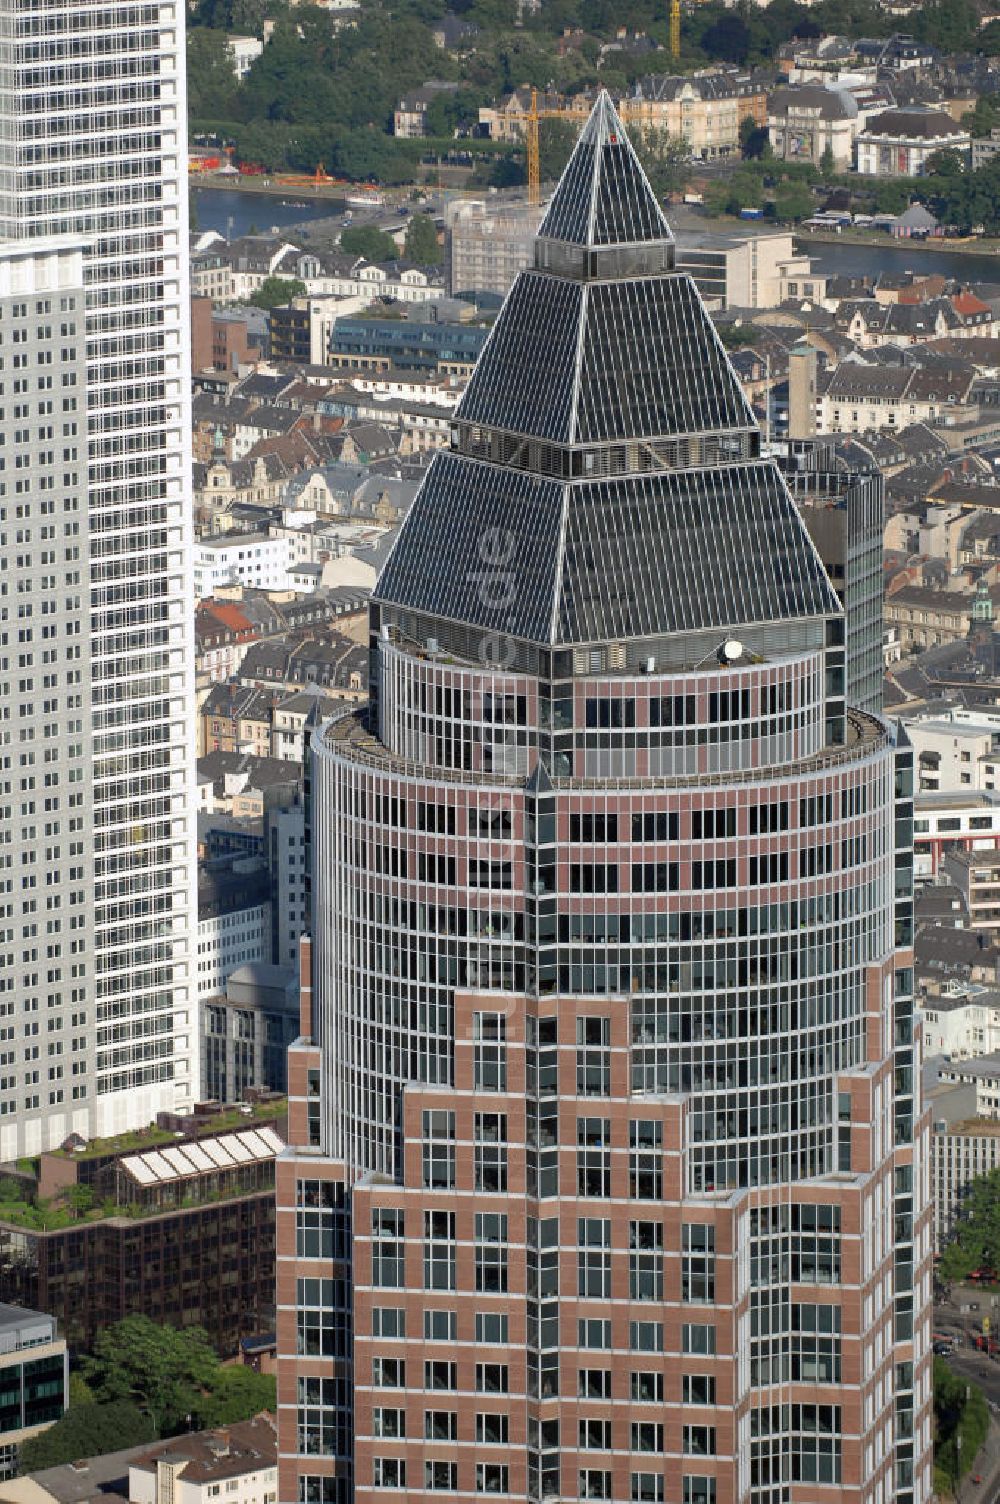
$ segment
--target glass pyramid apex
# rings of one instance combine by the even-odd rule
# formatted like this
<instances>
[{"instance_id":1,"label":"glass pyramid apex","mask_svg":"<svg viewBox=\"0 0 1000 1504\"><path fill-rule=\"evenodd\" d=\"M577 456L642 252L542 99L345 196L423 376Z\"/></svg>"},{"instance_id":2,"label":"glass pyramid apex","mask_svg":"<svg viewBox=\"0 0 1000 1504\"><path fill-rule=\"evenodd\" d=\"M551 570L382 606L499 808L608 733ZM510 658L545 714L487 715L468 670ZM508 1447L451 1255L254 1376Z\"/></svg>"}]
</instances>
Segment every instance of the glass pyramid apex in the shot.
<instances>
[{"instance_id":1,"label":"glass pyramid apex","mask_svg":"<svg viewBox=\"0 0 1000 1504\"><path fill-rule=\"evenodd\" d=\"M539 238L584 247L601 247L672 241L672 234L651 186L607 91L602 89L565 168L538 231Z\"/></svg>"}]
</instances>

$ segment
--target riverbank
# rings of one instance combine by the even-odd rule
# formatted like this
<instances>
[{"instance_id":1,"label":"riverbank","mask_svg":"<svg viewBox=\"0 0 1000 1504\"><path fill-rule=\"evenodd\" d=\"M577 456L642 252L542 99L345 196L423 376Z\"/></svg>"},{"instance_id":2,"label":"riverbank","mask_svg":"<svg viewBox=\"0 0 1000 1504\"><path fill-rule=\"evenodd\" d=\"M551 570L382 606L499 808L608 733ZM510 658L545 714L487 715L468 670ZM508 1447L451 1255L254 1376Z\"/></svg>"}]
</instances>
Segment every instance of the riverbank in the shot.
<instances>
[{"instance_id":1,"label":"riverbank","mask_svg":"<svg viewBox=\"0 0 1000 1504\"><path fill-rule=\"evenodd\" d=\"M943 238L894 238L882 232L846 228L841 231L817 231L800 229L793 231L796 242L800 242L804 251L811 245L846 245L858 247L871 247L885 251L928 252L979 256L996 255L1000 250L1000 239L983 237L970 237L961 239Z\"/></svg>"}]
</instances>

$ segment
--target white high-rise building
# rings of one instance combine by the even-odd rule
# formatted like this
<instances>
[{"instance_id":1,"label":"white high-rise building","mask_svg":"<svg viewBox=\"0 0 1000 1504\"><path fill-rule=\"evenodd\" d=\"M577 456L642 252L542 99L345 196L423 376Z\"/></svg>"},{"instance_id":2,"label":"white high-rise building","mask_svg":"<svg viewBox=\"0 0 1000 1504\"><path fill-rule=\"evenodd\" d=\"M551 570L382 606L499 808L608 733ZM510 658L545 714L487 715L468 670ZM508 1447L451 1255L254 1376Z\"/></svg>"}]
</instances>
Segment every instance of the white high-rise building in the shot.
<instances>
[{"instance_id":1,"label":"white high-rise building","mask_svg":"<svg viewBox=\"0 0 1000 1504\"><path fill-rule=\"evenodd\" d=\"M199 1079L192 954L196 926L188 335L184 268L187 245L183 7L178 1L0 0L0 1158L38 1151L75 1131L99 1135L146 1123L158 1110L191 1101Z\"/></svg>"}]
</instances>

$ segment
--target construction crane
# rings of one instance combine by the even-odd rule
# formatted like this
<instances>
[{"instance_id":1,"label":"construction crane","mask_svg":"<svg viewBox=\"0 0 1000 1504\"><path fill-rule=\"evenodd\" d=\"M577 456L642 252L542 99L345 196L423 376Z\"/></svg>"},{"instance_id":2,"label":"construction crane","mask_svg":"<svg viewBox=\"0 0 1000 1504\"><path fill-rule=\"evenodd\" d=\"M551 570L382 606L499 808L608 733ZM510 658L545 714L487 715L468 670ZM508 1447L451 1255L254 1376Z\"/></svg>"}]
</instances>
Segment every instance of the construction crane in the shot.
<instances>
[{"instance_id":1,"label":"construction crane","mask_svg":"<svg viewBox=\"0 0 1000 1504\"><path fill-rule=\"evenodd\" d=\"M556 107L538 108L536 88L532 88L530 109L525 113L524 124L529 205L537 207L540 202L540 176L539 121L548 118L568 118L586 119L590 113L593 102L584 100L579 103L571 103ZM632 113L641 109L641 101L621 100L616 107L623 120L639 117Z\"/></svg>"},{"instance_id":2,"label":"construction crane","mask_svg":"<svg viewBox=\"0 0 1000 1504\"><path fill-rule=\"evenodd\" d=\"M671 55L674 59L678 59L680 55L680 41L681 9L680 0L670 0L669 21L669 46Z\"/></svg>"}]
</instances>

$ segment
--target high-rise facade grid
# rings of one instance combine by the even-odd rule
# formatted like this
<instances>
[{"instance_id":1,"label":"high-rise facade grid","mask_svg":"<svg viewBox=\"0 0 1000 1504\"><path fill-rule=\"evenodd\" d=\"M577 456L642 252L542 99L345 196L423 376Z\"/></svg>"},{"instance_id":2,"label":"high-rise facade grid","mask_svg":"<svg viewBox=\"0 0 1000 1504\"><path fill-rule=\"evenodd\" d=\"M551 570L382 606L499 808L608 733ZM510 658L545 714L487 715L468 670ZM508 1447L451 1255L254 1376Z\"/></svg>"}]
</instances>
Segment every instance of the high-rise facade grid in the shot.
<instances>
[{"instance_id":1,"label":"high-rise facade grid","mask_svg":"<svg viewBox=\"0 0 1000 1504\"><path fill-rule=\"evenodd\" d=\"M878 487L854 493L842 516L839 596L758 429L692 282L674 270L671 234L606 95L598 101L539 229L533 266L515 282L457 411L450 450L436 457L373 595L371 706L346 712L314 735L309 772L312 932L304 947L302 1037L290 1053L292 1151L279 1165L279 1419L282 1504L439 1498L662 1500L667 1504L925 1504L931 1495L929 1163L912 1002L911 753L879 715L873 673ZM832 479L799 482L815 501Z\"/></svg>"},{"instance_id":2,"label":"high-rise facade grid","mask_svg":"<svg viewBox=\"0 0 1000 1504\"><path fill-rule=\"evenodd\" d=\"M187 221L182 6L133 0L109 6L78 0L4 0L0 5L0 525L0 696L5 704L0 776L0 1157L11 1158L60 1143L69 1132L106 1133L141 1124L197 1094L197 1039L190 952L195 925L190 464L186 289Z\"/></svg>"}]
</instances>

